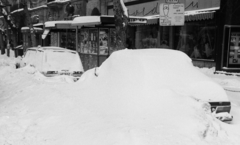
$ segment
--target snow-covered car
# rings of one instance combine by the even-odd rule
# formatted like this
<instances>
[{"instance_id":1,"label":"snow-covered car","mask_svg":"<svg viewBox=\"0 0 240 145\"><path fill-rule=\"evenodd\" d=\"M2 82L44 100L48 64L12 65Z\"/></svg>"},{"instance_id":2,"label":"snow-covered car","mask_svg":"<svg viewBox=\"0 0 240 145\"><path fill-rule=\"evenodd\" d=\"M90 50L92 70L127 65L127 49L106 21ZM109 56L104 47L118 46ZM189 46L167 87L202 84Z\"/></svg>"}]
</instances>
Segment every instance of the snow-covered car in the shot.
<instances>
[{"instance_id":1,"label":"snow-covered car","mask_svg":"<svg viewBox=\"0 0 240 145\"><path fill-rule=\"evenodd\" d=\"M142 49L138 50L125 50L118 52L113 53L100 67L95 69L94 73L96 77L107 74L110 78L115 73L122 79L130 79L129 84L131 80L139 80L139 84L143 83L146 88L156 88L154 89L165 87L169 88L178 93L189 96L199 101L209 102L209 108L214 115L219 119L223 121L230 121L234 118L230 114L231 104L225 91L220 85L215 82L210 78L201 72L192 64L192 60L184 53L180 51L175 50L163 49ZM126 78L121 75L125 73L132 78ZM139 78L135 77L142 76Z\"/></svg>"},{"instance_id":2,"label":"snow-covered car","mask_svg":"<svg viewBox=\"0 0 240 145\"><path fill-rule=\"evenodd\" d=\"M44 75L48 77L58 76L61 75L65 75L73 77L76 80L80 78L84 71L81 60L79 54L75 51L59 47L45 46L43 47L34 47L28 48L22 60L24 64L24 66L27 65L33 66L33 67Z\"/></svg>"}]
</instances>

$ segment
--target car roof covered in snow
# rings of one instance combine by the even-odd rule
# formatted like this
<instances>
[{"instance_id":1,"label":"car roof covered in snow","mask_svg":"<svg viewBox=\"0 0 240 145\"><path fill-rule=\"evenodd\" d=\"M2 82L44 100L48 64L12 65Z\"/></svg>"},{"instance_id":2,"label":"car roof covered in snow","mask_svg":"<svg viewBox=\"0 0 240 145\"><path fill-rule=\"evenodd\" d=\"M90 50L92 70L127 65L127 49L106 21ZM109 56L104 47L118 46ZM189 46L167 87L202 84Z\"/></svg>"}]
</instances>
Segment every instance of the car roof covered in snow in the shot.
<instances>
[{"instance_id":1,"label":"car roof covered in snow","mask_svg":"<svg viewBox=\"0 0 240 145\"><path fill-rule=\"evenodd\" d=\"M151 48L153 49L147 49L129 50L127 49L113 52L107 60L99 67L98 72L98 77L107 77L103 80L107 80L110 75L112 79L119 78L122 80L119 81L128 80L122 84L133 82L138 82L139 84L143 84L147 87L156 88L156 89L162 86L168 87L181 94L186 94L189 96L206 101L229 101L227 97L226 93L221 86L216 83L211 79L202 73L195 67L193 66L192 61L186 54L180 51L167 49Z\"/></svg>"}]
</instances>

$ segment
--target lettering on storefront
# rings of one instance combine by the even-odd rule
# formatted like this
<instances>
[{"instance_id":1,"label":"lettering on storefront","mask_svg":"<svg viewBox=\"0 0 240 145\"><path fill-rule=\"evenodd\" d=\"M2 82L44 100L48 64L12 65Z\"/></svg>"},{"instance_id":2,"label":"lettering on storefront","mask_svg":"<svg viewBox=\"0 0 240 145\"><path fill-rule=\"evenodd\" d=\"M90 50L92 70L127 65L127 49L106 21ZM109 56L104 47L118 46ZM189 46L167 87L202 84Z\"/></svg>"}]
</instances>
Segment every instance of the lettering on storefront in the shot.
<instances>
[{"instance_id":1,"label":"lettering on storefront","mask_svg":"<svg viewBox=\"0 0 240 145\"><path fill-rule=\"evenodd\" d=\"M150 9L149 11L147 7L143 7L139 12L139 10L133 11L135 12L130 13L130 15L135 16L143 16L152 15L159 14L159 3L157 2L154 7L150 8Z\"/></svg>"},{"instance_id":2,"label":"lettering on storefront","mask_svg":"<svg viewBox=\"0 0 240 145\"><path fill-rule=\"evenodd\" d=\"M188 8L195 9L193 8L198 8L198 2L196 2L192 1L189 5L185 6L185 10L190 9Z\"/></svg>"}]
</instances>

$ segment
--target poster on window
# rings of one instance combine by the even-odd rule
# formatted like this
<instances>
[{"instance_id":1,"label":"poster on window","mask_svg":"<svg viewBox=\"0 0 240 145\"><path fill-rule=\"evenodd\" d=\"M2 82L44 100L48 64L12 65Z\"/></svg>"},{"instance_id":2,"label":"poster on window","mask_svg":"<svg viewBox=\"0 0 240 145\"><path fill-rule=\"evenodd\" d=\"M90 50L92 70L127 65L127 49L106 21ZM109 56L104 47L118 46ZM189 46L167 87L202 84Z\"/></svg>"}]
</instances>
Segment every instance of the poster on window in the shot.
<instances>
[{"instance_id":1,"label":"poster on window","mask_svg":"<svg viewBox=\"0 0 240 145\"><path fill-rule=\"evenodd\" d=\"M102 55L107 55L108 53L108 41L109 29L100 29L99 32L99 54Z\"/></svg>"},{"instance_id":2,"label":"poster on window","mask_svg":"<svg viewBox=\"0 0 240 145\"><path fill-rule=\"evenodd\" d=\"M98 30L96 29L89 29L89 42L88 40L89 45L87 46L89 46L88 51L89 54L97 54L98 47L97 42L98 44Z\"/></svg>"},{"instance_id":3,"label":"poster on window","mask_svg":"<svg viewBox=\"0 0 240 145\"><path fill-rule=\"evenodd\" d=\"M160 26L183 26L184 24L184 4L175 4L161 3L160 6L160 17L159 22Z\"/></svg>"},{"instance_id":4,"label":"poster on window","mask_svg":"<svg viewBox=\"0 0 240 145\"><path fill-rule=\"evenodd\" d=\"M80 52L82 53L86 53L87 55L88 51L89 39L89 34L88 29L82 29L80 33Z\"/></svg>"},{"instance_id":5,"label":"poster on window","mask_svg":"<svg viewBox=\"0 0 240 145\"><path fill-rule=\"evenodd\" d=\"M239 65L240 63L240 33L238 32L233 32L235 33L231 33L230 39L229 54L229 64L234 65Z\"/></svg>"}]
</instances>

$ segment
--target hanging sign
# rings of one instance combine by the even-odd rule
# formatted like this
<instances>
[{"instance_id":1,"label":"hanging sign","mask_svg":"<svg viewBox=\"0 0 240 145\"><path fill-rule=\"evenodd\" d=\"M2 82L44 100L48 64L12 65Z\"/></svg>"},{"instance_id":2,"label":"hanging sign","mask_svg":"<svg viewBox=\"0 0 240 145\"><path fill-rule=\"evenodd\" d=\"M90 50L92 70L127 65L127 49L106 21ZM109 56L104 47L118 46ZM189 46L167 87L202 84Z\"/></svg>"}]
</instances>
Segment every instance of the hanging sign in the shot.
<instances>
[{"instance_id":1,"label":"hanging sign","mask_svg":"<svg viewBox=\"0 0 240 145\"><path fill-rule=\"evenodd\" d=\"M160 5L160 17L159 21L160 26L180 26L184 25L184 4L173 4L163 3L161 4Z\"/></svg>"}]
</instances>

